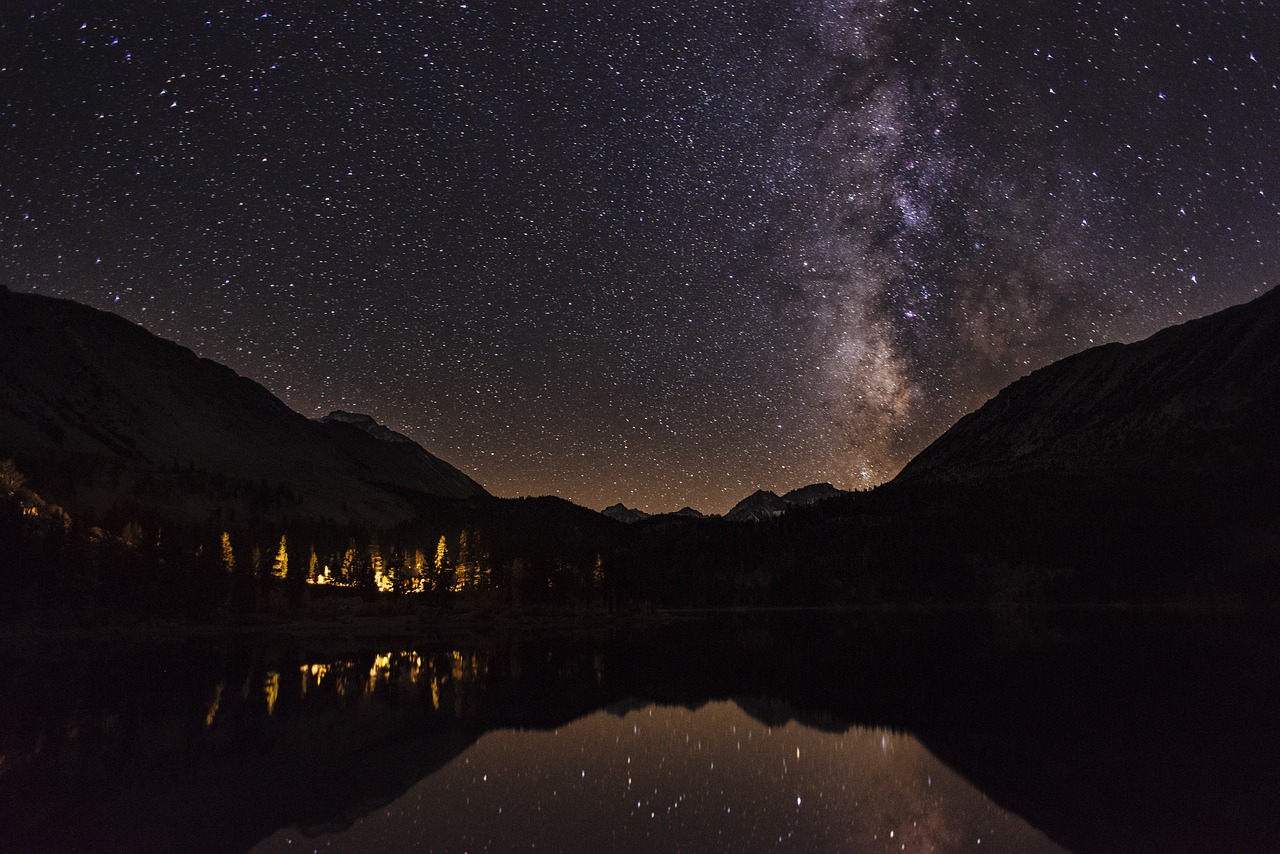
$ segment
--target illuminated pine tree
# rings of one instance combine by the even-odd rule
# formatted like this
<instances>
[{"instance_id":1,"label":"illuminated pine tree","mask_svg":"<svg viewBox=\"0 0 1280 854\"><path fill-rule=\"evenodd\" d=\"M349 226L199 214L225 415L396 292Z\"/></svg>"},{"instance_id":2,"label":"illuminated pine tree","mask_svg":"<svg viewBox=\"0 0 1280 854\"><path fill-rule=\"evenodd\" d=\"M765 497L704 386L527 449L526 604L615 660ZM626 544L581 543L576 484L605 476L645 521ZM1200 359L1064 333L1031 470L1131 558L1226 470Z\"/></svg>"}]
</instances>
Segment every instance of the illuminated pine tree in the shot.
<instances>
[{"instance_id":1,"label":"illuminated pine tree","mask_svg":"<svg viewBox=\"0 0 1280 854\"><path fill-rule=\"evenodd\" d=\"M446 539L442 534L437 544L434 555L430 561L428 574L429 578L428 587L433 590L446 589L444 580L445 572L449 565L449 558Z\"/></svg>"},{"instance_id":2,"label":"illuminated pine tree","mask_svg":"<svg viewBox=\"0 0 1280 854\"><path fill-rule=\"evenodd\" d=\"M283 579L287 576L288 570L288 563L287 540L286 536L282 535L277 553L273 563L272 574L277 578Z\"/></svg>"},{"instance_id":3,"label":"illuminated pine tree","mask_svg":"<svg viewBox=\"0 0 1280 854\"><path fill-rule=\"evenodd\" d=\"M474 539L473 552L473 563L475 568L473 572L474 586L481 589L490 589L492 586L491 557L486 548L483 539L477 534Z\"/></svg>"},{"instance_id":4,"label":"illuminated pine tree","mask_svg":"<svg viewBox=\"0 0 1280 854\"><path fill-rule=\"evenodd\" d=\"M421 592L427 588L429 581L427 574L427 563L424 553L419 549L414 551L413 560L410 575L414 580L412 589L416 592Z\"/></svg>"},{"instance_id":5,"label":"illuminated pine tree","mask_svg":"<svg viewBox=\"0 0 1280 854\"><path fill-rule=\"evenodd\" d=\"M383 557L378 542L372 542L368 548L369 562L373 583L376 589L383 592L391 591L393 585L393 578L388 569L387 563Z\"/></svg>"},{"instance_id":6,"label":"illuminated pine tree","mask_svg":"<svg viewBox=\"0 0 1280 854\"><path fill-rule=\"evenodd\" d=\"M318 565L318 557L313 545L310 551L307 574L307 581L314 583L317 577Z\"/></svg>"}]
</instances>

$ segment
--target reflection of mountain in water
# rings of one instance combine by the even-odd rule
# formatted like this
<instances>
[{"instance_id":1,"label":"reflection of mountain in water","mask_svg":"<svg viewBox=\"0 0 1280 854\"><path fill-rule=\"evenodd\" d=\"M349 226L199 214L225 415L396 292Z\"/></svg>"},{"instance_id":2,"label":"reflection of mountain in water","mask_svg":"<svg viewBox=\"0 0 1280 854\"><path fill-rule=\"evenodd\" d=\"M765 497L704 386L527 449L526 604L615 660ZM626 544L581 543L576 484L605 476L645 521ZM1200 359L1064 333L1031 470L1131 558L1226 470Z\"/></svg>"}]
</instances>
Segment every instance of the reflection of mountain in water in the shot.
<instances>
[{"instance_id":1,"label":"reflection of mountain in water","mask_svg":"<svg viewBox=\"0 0 1280 854\"><path fill-rule=\"evenodd\" d=\"M1272 735L1280 688L1268 679L1280 642L1264 618L1169 616L1055 619L1015 613L1015 617L965 616L737 616L634 634L519 638L365 652L278 642L264 646L192 643L134 652L29 656L0 662L0 814L15 817L0 827L0 850L245 850L283 828L332 833L401 797L429 775L457 762L488 732L513 729L556 730L603 709L613 728L644 713L649 700L694 711L720 699L735 698L735 712L758 730L806 729L812 738L839 737L855 725L913 734L935 757L997 803L1073 850L1180 850L1261 849L1280 832L1268 795L1277 786L1280 749Z\"/></svg>"},{"instance_id":2,"label":"reflection of mountain in water","mask_svg":"<svg viewBox=\"0 0 1280 854\"><path fill-rule=\"evenodd\" d=\"M716 701L694 708L649 705L618 715L599 711L553 731L497 730L487 733L446 766L416 784L396 802L374 812L343 833L323 839L324 850L357 852L389 848L450 851L535 849L574 852L680 850L761 850L766 847L808 852L889 849L954 851L974 847L993 852L1056 852L1062 850L1021 819L1005 811L932 755L914 736L861 726L828 733L792 721L775 727L761 722L733 701ZM284 830L254 847L259 854L293 851L310 841L296 831ZM778 703L766 703L772 715L786 711Z\"/></svg>"}]
</instances>

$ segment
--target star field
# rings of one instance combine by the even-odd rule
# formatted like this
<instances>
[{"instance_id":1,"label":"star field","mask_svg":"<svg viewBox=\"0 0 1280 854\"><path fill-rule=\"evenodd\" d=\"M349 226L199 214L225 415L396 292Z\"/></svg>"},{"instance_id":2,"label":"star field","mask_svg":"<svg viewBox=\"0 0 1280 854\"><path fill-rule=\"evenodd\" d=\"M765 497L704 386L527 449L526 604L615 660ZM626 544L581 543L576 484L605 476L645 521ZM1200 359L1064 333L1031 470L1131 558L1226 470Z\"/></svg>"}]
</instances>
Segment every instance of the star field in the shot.
<instances>
[{"instance_id":1,"label":"star field","mask_svg":"<svg viewBox=\"0 0 1280 854\"><path fill-rule=\"evenodd\" d=\"M0 15L0 276L10 288L73 298L123 315L261 382L304 415L359 410L408 435L501 495L556 494L595 508L619 501L654 512L690 505L720 513L759 486L781 491L821 480L849 489L881 483L960 416L1027 371L1098 342L1129 339L1249 298L1276 283L1279 169L1269 147L1280 134L1280 13L1263 3L894 3L871 0L793 0L779 3L353 2L324 8L255 0L217 4L17 2Z\"/></svg>"},{"instance_id":2,"label":"star field","mask_svg":"<svg viewBox=\"0 0 1280 854\"><path fill-rule=\"evenodd\" d=\"M763 725L728 700L692 709L652 705L621 715L600 711L553 732L504 730L487 733L448 765L422 779L397 800L359 820L343 833L311 837L286 829L254 846L256 854L299 849L339 852L411 847L424 851L764 851L944 851L1059 852L1063 850L1014 814L1005 811L941 762L913 736L863 726L832 733L790 722L778 728Z\"/></svg>"}]
</instances>

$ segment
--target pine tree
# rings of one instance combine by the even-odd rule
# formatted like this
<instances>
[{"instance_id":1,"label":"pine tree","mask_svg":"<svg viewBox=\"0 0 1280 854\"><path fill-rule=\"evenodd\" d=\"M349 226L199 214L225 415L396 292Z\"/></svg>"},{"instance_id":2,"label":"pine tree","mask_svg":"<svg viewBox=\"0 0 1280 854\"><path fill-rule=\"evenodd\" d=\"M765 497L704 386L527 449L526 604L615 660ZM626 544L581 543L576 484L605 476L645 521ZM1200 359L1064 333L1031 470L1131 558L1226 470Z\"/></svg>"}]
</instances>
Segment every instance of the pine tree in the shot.
<instances>
[{"instance_id":1,"label":"pine tree","mask_svg":"<svg viewBox=\"0 0 1280 854\"><path fill-rule=\"evenodd\" d=\"M340 583L347 585L353 584L355 580L356 565L356 549L352 541L344 554L342 564L340 570Z\"/></svg>"},{"instance_id":2,"label":"pine tree","mask_svg":"<svg viewBox=\"0 0 1280 854\"><path fill-rule=\"evenodd\" d=\"M374 586L377 590L385 592L390 590L392 586L392 579L387 570L387 564L382 555L380 547L375 540L368 547L369 562Z\"/></svg>"},{"instance_id":3,"label":"pine tree","mask_svg":"<svg viewBox=\"0 0 1280 854\"><path fill-rule=\"evenodd\" d=\"M426 589L429 582L426 571L427 565L424 553L418 548L414 553L412 569L411 574L414 579L413 586L414 592L422 592Z\"/></svg>"},{"instance_id":4,"label":"pine tree","mask_svg":"<svg viewBox=\"0 0 1280 854\"><path fill-rule=\"evenodd\" d=\"M454 592L460 592L474 585L475 581L474 575L475 569L473 562L473 556L467 532L464 530L459 533L458 548L458 557L455 572Z\"/></svg>"},{"instance_id":5,"label":"pine tree","mask_svg":"<svg viewBox=\"0 0 1280 854\"><path fill-rule=\"evenodd\" d=\"M272 574L277 578L283 579L287 576L288 570L288 563L287 540L286 536L282 535L277 553L273 563Z\"/></svg>"},{"instance_id":6,"label":"pine tree","mask_svg":"<svg viewBox=\"0 0 1280 854\"><path fill-rule=\"evenodd\" d=\"M447 591L452 591L453 587L447 574L453 569L445 535L441 535L438 542L433 563L433 577L431 585L433 589L441 589Z\"/></svg>"}]
</instances>

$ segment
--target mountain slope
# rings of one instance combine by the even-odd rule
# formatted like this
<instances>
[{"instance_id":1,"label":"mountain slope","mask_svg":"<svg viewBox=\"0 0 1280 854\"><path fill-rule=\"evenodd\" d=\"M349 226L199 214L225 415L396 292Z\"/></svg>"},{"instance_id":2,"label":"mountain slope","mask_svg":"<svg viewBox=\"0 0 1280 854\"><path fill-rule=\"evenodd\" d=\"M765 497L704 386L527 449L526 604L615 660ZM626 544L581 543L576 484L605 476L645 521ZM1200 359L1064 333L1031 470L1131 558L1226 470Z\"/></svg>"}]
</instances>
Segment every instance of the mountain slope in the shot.
<instances>
[{"instance_id":1,"label":"mountain slope","mask_svg":"<svg viewBox=\"0 0 1280 854\"><path fill-rule=\"evenodd\" d=\"M1274 431L1280 412L1280 289L1274 289L1251 302L1170 328L1134 344L1110 344L1092 348L1036 371L1006 388L981 408L962 419L902 469L894 484L976 481L1022 474L1084 475L1153 473L1221 477L1272 475L1280 472L1280 455L1274 454Z\"/></svg>"},{"instance_id":2,"label":"mountain slope","mask_svg":"<svg viewBox=\"0 0 1280 854\"><path fill-rule=\"evenodd\" d=\"M483 487L457 469L432 455L410 439L383 426L367 415L336 411L319 420L319 425L337 447L360 465L371 481L439 496L465 498L487 494Z\"/></svg>"},{"instance_id":3,"label":"mountain slope","mask_svg":"<svg viewBox=\"0 0 1280 854\"><path fill-rule=\"evenodd\" d=\"M791 505L801 505L805 506L850 494L846 491L839 489L827 482L823 482L809 485L792 490L782 495L781 499Z\"/></svg>"},{"instance_id":4,"label":"mountain slope","mask_svg":"<svg viewBox=\"0 0 1280 854\"><path fill-rule=\"evenodd\" d=\"M260 385L114 315L68 301L0 291L0 458L16 456L28 470L53 474L53 496L70 506L99 510L119 499L121 474L126 489L139 474L154 477L186 469L206 470L222 477L272 485L293 493L289 513L377 523L396 521L409 515L407 500L414 493L457 498L485 495L484 488L404 437L374 425L371 418L334 417L315 423L292 410ZM207 516L213 503L189 494L182 505L163 508L167 513L189 519Z\"/></svg>"},{"instance_id":5,"label":"mountain slope","mask_svg":"<svg viewBox=\"0 0 1280 854\"><path fill-rule=\"evenodd\" d=\"M726 519L732 521L761 521L779 516L793 507L809 505L848 494L826 482L809 485L792 490L781 496L769 490L759 490L741 501L725 514Z\"/></svg>"},{"instance_id":6,"label":"mountain slope","mask_svg":"<svg viewBox=\"0 0 1280 854\"><path fill-rule=\"evenodd\" d=\"M650 518L651 514L645 512L638 509L629 508L620 502L603 509L601 512L604 516L626 524L630 524Z\"/></svg>"},{"instance_id":7,"label":"mountain slope","mask_svg":"<svg viewBox=\"0 0 1280 854\"><path fill-rule=\"evenodd\" d=\"M791 505L772 491L764 490L758 490L738 503L724 516L728 521L760 521L778 516L785 512Z\"/></svg>"}]
</instances>

